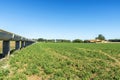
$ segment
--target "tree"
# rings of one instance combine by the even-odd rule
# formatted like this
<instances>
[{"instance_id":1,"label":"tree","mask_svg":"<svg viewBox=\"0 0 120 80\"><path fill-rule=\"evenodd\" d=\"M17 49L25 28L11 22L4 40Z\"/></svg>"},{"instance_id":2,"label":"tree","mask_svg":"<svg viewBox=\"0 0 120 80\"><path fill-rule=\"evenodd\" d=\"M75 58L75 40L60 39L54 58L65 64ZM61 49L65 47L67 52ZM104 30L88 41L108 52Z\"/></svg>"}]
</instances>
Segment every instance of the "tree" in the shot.
<instances>
[{"instance_id":1,"label":"tree","mask_svg":"<svg viewBox=\"0 0 120 80\"><path fill-rule=\"evenodd\" d=\"M46 42L46 39L40 38L39 37L37 41L40 42Z\"/></svg>"},{"instance_id":2,"label":"tree","mask_svg":"<svg viewBox=\"0 0 120 80\"><path fill-rule=\"evenodd\" d=\"M46 40L46 42L48 42L55 43L55 39L50 39Z\"/></svg>"},{"instance_id":3,"label":"tree","mask_svg":"<svg viewBox=\"0 0 120 80\"><path fill-rule=\"evenodd\" d=\"M110 39L107 41L114 42L120 42L120 39Z\"/></svg>"},{"instance_id":4,"label":"tree","mask_svg":"<svg viewBox=\"0 0 120 80\"><path fill-rule=\"evenodd\" d=\"M84 43L90 43L90 40L84 40Z\"/></svg>"},{"instance_id":5,"label":"tree","mask_svg":"<svg viewBox=\"0 0 120 80\"><path fill-rule=\"evenodd\" d=\"M105 40L105 37L101 34L99 34L97 38L96 36L96 39L103 40Z\"/></svg>"},{"instance_id":6,"label":"tree","mask_svg":"<svg viewBox=\"0 0 120 80\"><path fill-rule=\"evenodd\" d=\"M66 43L70 43L71 41L72 40L60 39L56 39L56 42L61 43L65 42Z\"/></svg>"},{"instance_id":7,"label":"tree","mask_svg":"<svg viewBox=\"0 0 120 80\"><path fill-rule=\"evenodd\" d=\"M83 41L79 39L76 39L71 42L75 43L83 43Z\"/></svg>"}]
</instances>

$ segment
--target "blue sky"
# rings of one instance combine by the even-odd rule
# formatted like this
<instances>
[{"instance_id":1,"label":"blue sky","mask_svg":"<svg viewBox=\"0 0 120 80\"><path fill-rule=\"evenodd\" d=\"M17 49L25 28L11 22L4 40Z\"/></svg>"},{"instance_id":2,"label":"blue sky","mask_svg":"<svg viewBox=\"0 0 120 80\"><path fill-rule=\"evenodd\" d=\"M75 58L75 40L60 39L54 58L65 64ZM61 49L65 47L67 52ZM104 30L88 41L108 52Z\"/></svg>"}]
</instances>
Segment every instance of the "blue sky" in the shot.
<instances>
[{"instance_id":1,"label":"blue sky","mask_svg":"<svg viewBox=\"0 0 120 80\"><path fill-rule=\"evenodd\" d=\"M77 39L75 38L84 39L93 39L99 34L103 34L107 39L116 38L120 38L120 0L0 0L0 28L26 37L29 38L39 38L56 39Z\"/></svg>"}]
</instances>

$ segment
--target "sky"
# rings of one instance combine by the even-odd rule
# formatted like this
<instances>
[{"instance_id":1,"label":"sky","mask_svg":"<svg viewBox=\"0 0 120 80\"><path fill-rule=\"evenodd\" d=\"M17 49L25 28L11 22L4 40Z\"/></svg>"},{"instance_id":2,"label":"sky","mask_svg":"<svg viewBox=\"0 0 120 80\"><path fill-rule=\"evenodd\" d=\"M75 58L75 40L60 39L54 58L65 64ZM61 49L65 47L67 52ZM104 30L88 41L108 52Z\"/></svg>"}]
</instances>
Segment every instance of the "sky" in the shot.
<instances>
[{"instance_id":1,"label":"sky","mask_svg":"<svg viewBox=\"0 0 120 80\"><path fill-rule=\"evenodd\" d=\"M93 39L99 35L97 34L101 34L103 35L108 39L116 38L117 39L119 38L120 40L120 0L0 0L0 29L1 29L18 34L27 38L37 38L56 39L72 39L70 40L77 39Z\"/></svg>"}]
</instances>

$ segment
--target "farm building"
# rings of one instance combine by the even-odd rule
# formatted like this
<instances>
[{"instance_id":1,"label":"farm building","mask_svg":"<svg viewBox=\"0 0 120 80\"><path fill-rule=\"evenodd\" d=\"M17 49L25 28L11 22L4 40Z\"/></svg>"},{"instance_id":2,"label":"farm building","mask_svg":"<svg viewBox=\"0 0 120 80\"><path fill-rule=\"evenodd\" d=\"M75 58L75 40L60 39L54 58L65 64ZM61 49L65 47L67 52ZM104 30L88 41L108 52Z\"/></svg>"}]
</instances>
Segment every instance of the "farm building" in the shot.
<instances>
[{"instance_id":1,"label":"farm building","mask_svg":"<svg viewBox=\"0 0 120 80\"><path fill-rule=\"evenodd\" d=\"M105 43L109 42L105 40L93 39L94 40L89 40L90 43Z\"/></svg>"}]
</instances>

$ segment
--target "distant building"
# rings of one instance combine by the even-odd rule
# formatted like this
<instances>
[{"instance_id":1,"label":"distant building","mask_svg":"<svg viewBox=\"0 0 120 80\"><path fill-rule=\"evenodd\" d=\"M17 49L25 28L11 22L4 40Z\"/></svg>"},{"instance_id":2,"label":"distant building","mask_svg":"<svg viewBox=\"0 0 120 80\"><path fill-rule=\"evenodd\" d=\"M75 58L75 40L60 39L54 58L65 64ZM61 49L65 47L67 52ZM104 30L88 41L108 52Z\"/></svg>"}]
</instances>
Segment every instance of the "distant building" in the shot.
<instances>
[{"instance_id":1,"label":"distant building","mask_svg":"<svg viewBox=\"0 0 120 80\"><path fill-rule=\"evenodd\" d=\"M90 43L105 43L109 42L105 40L93 39L94 40L89 40Z\"/></svg>"}]
</instances>

